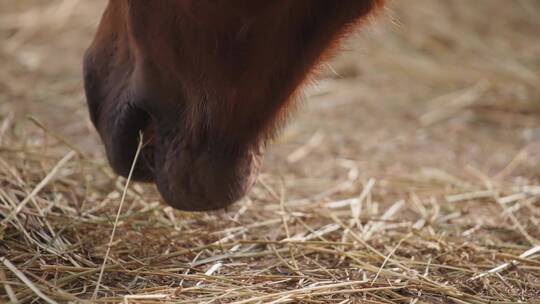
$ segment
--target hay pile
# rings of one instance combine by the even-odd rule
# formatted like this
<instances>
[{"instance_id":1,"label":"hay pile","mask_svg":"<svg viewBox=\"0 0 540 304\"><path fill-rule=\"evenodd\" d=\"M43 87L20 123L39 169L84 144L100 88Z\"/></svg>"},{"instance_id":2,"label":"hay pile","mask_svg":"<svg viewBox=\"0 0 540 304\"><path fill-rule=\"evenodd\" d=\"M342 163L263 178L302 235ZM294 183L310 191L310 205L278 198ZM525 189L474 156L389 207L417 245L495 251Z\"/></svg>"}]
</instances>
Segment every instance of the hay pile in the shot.
<instances>
[{"instance_id":1,"label":"hay pile","mask_svg":"<svg viewBox=\"0 0 540 304\"><path fill-rule=\"evenodd\" d=\"M81 93L79 57L89 40L103 3L99 1L51 1L11 0L0 3L0 40L0 59L5 66L0 72L0 302L19 302L234 303L534 303L540 299L540 43L540 7L536 1L466 0L426 0L393 2L383 21L374 22L360 37L355 37L322 75L317 87L308 91L306 106L270 151L263 171L251 195L228 210L211 213L183 213L164 206L151 185L131 184L110 172L87 118Z\"/></svg>"}]
</instances>

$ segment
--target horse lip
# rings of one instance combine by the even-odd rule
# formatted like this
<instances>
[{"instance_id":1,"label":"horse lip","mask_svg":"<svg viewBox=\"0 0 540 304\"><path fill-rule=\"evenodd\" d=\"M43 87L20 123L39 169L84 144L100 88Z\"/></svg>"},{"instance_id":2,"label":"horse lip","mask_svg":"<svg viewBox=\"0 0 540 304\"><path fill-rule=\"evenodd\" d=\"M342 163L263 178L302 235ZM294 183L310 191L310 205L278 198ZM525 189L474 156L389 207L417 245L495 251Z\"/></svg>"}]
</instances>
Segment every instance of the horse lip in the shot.
<instances>
[{"instance_id":1,"label":"horse lip","mask_svg":"<svg viewBox=\"0 0 540 304\"><path fill-rule=\"evenodd\" d=\"M131 105L127 104L114 111L108 111L108 115L102 118L97 128L105 144L107 157L111 166L115 172L122 176L127 177L131 170L139 143L141 133L145 134L152 123L149 114L141 109ZM155 146L147 143L142 148L139 158L136 161L132 174L132 180L149 182L154 180L154 167L153 158ZM144 134L142 139L145 140Z\"/></svg>"},{"instance_id":2,"label":"horse lip","mask_svg":"<svg viewBox=\"0 0 540 304\"><path fill-rule=\"evenodd\" d=\"M151 120L146 126L141 133L142 138L138 139L143 141L141 149L139 159L136 161L147 167L148 171L151 171L153 176L155 170L156 138L155 123Z\"/></svg>"}]
</instances>

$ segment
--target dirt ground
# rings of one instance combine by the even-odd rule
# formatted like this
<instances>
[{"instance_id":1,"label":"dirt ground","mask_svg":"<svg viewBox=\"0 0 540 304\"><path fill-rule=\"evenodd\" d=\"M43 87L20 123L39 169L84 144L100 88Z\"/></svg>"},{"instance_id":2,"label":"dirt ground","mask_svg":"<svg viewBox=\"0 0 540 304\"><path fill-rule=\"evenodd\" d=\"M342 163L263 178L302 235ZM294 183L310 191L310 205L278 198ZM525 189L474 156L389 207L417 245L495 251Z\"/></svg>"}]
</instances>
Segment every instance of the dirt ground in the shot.
<instances>
[{"instance_id":1,"label":"dirt ground","mask_svg":"<svg viewBox=\"0 0 540 304\"><path fill-rule=\"evenodd\" d=\"M209 213L182 213L164 206L152 185L130 184L118 224L114 222L126 181L112 174L103 156L103 148L89 120L82 90L81 57L92 36L106 1L50 0L5 0L0 3L0 263L0 302L66 302L293 303L530 303L540 300L540 5L537 0L433 0L391 1L384 13L351 37L332 61L321 67L320 78L307 86L298 110L269 150L259 180L249 196L226 211Z\"/></svg>"}]
</instances>

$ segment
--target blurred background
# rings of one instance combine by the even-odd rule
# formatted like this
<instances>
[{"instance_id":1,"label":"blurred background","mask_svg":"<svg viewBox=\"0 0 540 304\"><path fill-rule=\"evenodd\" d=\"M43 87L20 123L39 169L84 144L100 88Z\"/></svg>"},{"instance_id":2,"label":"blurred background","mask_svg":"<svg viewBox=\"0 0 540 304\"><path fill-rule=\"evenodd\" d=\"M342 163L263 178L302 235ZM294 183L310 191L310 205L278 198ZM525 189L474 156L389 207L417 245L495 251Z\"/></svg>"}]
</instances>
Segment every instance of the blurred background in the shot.
<instances>
[{"instance_id":1,"label":"blurred background","mask_svg":"<svg viewBox=\"0 0 540 304\"><path fill-rule=\"evenodd\" d=\"M540 205L540 6L539 0L390 0L386 9L349 38L335 58L321 67L319 77L307 85L297 112L269 150L258 182L245 200L223 214L187 214L166 209L152 185L134 185L128 194L129 206L118 232L120 240L110 254L129 268L143 260L197 245L204 249L195 255L189 250L170 258L170 270L201 257L211 260L222 251L205 247L220 242L249 251L260 247L234 243L239 239L280 241L292 235L305 236L320 228L330 242L353 242L356 254L375 271L387 262L357 244L350 232L357 232L371 246L406 264L417 273L426 273L434 259L429 274L448 295L423 284L426 303L447 303L453 289L502 301L525 301L539 298L538 261L519 259L524 265L487 280L469 281L474 274L491 269L539 244ZM5 226L0 225L0 253L34 278L64 277L62 285L83 298L89 298L96 273L85 271L81 278L72 275L73 267L81 265L95 269L102 261L124 183L110 171L103 154L103 148L89 119L83 95L81 63L84 50L89 45L106 2L102 0L0 0L0 218L19 213ZM312 251L296 246L294 252L310 256L293 260L311 279L292 283L274 282L275 293L322 279L349 280L347 269L358 272L358 265L342 263L343 255L312 255ZM223 274L252 278L254 273L270 275L260 280L281 280L283 258L274 256L275 247L263 255L258 251L250 258L239 257L219 271ZM145 287L176 286L178 278L124 273L122 277L104 277L107 295L149 291ZM415 303L421 292L403 282L401 273L378 279L378 286L404 284L401 293L375 291L372 299ZM81 151L58 171L57 176L23 208L18 204L49 174L58 161L73 149ZM207 264L199 263L186 270L201 276L207 274ZM219 283L206 294L221 297L224 284ZM17 296L32 299L33 295L20 283ZM292 253L286 243L275 244L281 254ZM179 283L199 286L199 278L187 278ZM267 285L260 284L257 295L268 293ZM336 218L351 225L346 229L336 224ZM43 281L40 288L50 294L55 294ZM326 266L322 273L311 257ZM328 250L337 250L333 244L322 244ZM50 254L36 256L45 247ZM5 269L12 282L17 278ZM373 271L361 274L373 278ZM459 303L470 301L465 295ZM67 265L63 271L56 265Z\"/></svg>"}]
</instances>

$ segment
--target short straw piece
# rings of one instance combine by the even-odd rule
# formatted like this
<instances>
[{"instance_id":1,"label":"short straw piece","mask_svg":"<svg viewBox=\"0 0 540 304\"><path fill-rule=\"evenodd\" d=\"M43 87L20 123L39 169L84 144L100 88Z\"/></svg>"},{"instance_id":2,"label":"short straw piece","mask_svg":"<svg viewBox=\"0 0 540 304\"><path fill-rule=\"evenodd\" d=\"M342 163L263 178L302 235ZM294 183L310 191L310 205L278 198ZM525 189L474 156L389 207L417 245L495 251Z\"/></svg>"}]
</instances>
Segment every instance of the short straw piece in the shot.
<instances>
[{"instance_id":1,"label":"short straw piece","mask_svg":"<svg viewBox=\"0 0 540 304\"><path fill-rule=\"evenodd\" d=\"M49 304L58 304L58 303L41 292L32 282L28 277L13 265L9 260L4 257L0 257L0 261L11 271L30 289L39 297Z\"/></svg>"}]
</instances>

